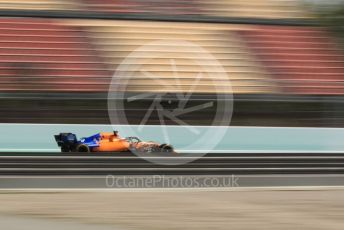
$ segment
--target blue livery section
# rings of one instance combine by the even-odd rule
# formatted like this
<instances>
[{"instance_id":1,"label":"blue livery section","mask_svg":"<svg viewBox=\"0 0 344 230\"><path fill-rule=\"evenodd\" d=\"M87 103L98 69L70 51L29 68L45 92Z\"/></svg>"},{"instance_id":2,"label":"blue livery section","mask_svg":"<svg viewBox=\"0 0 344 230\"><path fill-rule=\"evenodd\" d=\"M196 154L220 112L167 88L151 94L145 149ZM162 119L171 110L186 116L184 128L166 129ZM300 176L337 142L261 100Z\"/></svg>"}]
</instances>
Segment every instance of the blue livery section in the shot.
<instances>
[{"instance_id":1,"label":"blue livery section","mask_svg":"<svg viewBox=\"0 0 344 230\"><path fill-rule=\"evenodd\" d=\"M78 142L84 144L91 148L95 147L99 147L99 142L101 137L100 133L93 135L89 137L80 138L82 139Z\"/></svg>"}]
</instances>

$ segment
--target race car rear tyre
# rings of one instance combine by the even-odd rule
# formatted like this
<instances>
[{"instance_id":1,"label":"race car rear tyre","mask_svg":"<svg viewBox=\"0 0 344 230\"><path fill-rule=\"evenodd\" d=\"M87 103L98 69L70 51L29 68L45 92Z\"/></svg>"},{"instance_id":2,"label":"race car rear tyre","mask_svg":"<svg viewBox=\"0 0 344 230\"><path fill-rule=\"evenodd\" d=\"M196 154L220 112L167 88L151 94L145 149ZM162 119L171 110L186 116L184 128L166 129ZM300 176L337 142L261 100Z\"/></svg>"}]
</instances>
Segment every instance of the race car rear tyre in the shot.
<instances>
[{"instance_id":1,"label":"race car rear tyre","mask_svg":"<svg viewBox=\"0 0 344 230\"><path fill-rule=\"evenodd\" d=\"M90 150L88 146L83 144L81 144L77 146L76 149L77 152L90 152Z\"/></svg>"}]
</instances>

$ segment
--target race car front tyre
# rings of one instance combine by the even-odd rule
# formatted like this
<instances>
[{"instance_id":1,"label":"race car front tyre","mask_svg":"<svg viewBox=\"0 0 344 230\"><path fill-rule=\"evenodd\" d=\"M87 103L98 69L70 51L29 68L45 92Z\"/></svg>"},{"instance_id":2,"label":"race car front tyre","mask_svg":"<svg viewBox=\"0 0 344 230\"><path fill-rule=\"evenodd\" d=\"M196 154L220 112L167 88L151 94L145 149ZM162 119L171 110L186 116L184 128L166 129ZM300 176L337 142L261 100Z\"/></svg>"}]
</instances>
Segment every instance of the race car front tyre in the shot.
<instances>
[{"instance_id":1,"label":"race car front tyre","mask_svg":"<svg viewBox=\"0 0 344 230\"><path fill-rule=\"evenodd\" d=\"M174 150L172 146L167 144L164 144L160 146L162 150L162 152L165 152L170 153L174 151Z\"/></svg>"}]
</instances>

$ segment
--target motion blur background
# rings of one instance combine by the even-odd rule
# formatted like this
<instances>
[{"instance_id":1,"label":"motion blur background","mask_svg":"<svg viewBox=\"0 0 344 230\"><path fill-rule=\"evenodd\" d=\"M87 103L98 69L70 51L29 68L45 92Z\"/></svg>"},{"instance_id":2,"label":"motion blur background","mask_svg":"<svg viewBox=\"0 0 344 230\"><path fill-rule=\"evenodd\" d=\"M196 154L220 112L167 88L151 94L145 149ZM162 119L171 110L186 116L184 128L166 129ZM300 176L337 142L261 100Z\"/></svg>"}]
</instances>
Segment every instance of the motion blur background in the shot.
<instances>
[{"instance_id":1,"label":"motion blur background","mask_svg":"<svg viewBox=\"0 0 344 230\"><path fill-rule=\"evenodd\" d=\"M139 47L153 41L163 39L173 39L189 41L198 45L210 52L223 66L232 84L234 99L234 112L231 125L244 126L279 126L344 127L344 60L343 56L344 42L344 1L286 0L140 0L0 0L0 123L52 123L109 124L107 108L107 94L111 80L117 67L127 55ZM181 84L188 85L194 76L199 72L201 67L186 61L189 56L187 50L176 50L176 53L158 54L167 57L154 60L145 66L146 70L168 81L173 81L173 71L166 60L173 56L177 64ZM197 125L209 124L210 109L188 115L186 119ZM204 87L194 93L193 97L202 101L208 101L216 93ZM144 110L144 103L137 106L127 117L132 124L141 122L138 111ZM155 92L156 85L141 75L144 92ZM153 117L148 123L156 124ZM152 53L160 50L152 47Z\"/></svg>"}]
</instances>

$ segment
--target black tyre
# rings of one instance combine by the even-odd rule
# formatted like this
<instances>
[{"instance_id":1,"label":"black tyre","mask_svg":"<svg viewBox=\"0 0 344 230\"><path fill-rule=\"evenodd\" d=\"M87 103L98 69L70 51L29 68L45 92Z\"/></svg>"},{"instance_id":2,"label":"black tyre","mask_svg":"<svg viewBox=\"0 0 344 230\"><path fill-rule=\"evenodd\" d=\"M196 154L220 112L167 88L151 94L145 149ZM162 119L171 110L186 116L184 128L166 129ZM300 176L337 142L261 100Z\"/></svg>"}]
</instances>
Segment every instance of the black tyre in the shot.
<instances>
[{"instance_id":1,"label":"black tyre","mask_svg":"<svg viewBox=\"0 0 344 230\"><path fill-rule=\"evenodd\" d=\"M174 149L171 145L163 144L161 148L162 150L162 152L171 153L175 150Z\"/></svg>"},{"instance_id":2,"label":"black tyre","mask_svg":"<svg viewBox=\"0 0 344 230\"><path fill-rule=\"evenodd\" d=\"M162 144L158 147L161 149L162 149L168 144Z\"/></svg>"},{"instance_id":3,"label":"black tyre","mask_svg":"<svg viewBox=\"0 0 344 230\"><path fill-rule=\"evenodd\" d=\"M77 146L76 149L77 152L90 152L90 150L88 146L84 144L81 144Z\"/></svg>"}]
</instances>

